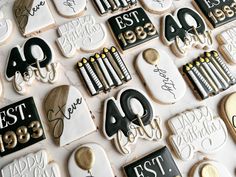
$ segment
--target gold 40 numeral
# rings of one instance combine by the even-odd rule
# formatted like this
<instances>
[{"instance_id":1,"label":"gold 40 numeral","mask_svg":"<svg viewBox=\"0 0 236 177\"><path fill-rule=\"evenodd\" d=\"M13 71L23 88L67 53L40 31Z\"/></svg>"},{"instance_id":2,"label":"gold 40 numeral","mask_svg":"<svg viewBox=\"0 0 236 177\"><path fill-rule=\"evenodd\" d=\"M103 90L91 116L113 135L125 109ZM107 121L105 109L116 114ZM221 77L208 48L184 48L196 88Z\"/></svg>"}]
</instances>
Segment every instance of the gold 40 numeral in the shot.
<instances>
[{"instance_id":1,"label":"gold 40 numeral","mask_svg":"<svg viewBox=\"0 0 236 177\"><path fill-rule=\"evenodd\" d=\"M0 151L3 152L5 151L5 148L10 149L12 149L16 147L17 145L17 143L23 144L27 143L30 139L31 137L35 139L40 138L43 134L43 130L39 121L33 121L29 124L28 128L26 126L22 126L18 128L17 128L16 132L12 131L8 131L3 135L4 136L0 135ZM30 133L28 131L29 128L30 130L31 128L33 133L30 136Z\"/></svg>"},{"instance_id":2,"label":"gold 40 numeral","mask_svg":"<svg viewBox=\"0 0 236 177\"><path fill-rule=\"evenodd\" d=\"M157 33L156 29L152 23L146 23L143 27L141 26L136 27L134 31L132 31L130 30L123 33L119 34L118 39L122 42L124 46L127 46L129 44L135 43L137 40L138 39L142 40L146 38L148 35L151 36L156 34Z\"/></svg>"}]
</instances>

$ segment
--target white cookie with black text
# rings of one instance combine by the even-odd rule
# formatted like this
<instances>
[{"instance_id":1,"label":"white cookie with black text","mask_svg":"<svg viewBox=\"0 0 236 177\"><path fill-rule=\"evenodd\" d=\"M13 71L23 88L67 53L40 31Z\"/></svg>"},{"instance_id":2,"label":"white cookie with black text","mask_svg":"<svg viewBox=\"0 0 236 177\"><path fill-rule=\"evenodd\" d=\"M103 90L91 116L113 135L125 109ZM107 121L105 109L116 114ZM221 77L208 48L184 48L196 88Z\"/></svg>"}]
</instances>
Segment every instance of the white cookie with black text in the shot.
<instances>
[{"instance_id":1,"label":"white cookie with black text","mask_svg":"<svg viewBox=\"0 0 236 177\"><path fill-rule=\"evenodd\" d=\"M60 177L60 171L59 167L55 162L51 162L49 163L48 155L46 151L45 150L41 150L35 153L31 153L25 156L18 159L16 159L11 163L2 168L1 171L2 177L13 177L24 176L31 177L35 176L36 177L43 176Z\"/></svg>"},{"instance_id":2,"label":"white cookie with black text","mask_svg":"<svg viewBox=\"0 0 236 177\"><path fill-rule=\"evenodd\" d=\"M151 95L155 100L155 101L160 102L165 104L169 104L174 103L180 100L184 95L186 91L186 85L184 80L174 63L167 53L157 48L149 48L140 53L137 59L135 64L136 68L144 83Z\"/></svg>"},{"instance_id":3,"label":"white cookie with black text","mask_svg":"<svg viewBox=\"0 0 236 177\"><path fill-rule=\"evenodd\" d=\"M228 134L226 126L222 119L219 117L214 117L211 110L205 106L197 108L187 111L181 113L172 118L168 122L169 126L173 133L170 137L170 141L175 151L180 159L185 160L189 160L193 158L195 153L200 152L206 154L210 154L215 153L221 149L225 144L228 138Z\"/></svg>"}]
</instances>

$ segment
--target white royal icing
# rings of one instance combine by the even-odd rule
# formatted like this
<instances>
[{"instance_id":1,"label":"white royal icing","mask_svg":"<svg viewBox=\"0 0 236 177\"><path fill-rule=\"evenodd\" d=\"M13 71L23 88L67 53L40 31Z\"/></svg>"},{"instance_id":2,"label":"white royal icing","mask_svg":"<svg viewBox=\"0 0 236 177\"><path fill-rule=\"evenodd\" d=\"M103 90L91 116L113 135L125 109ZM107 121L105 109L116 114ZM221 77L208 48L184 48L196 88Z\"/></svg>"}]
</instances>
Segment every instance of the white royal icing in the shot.
<instances>
[{"instance_id":1,"label":"white royal icing","mask_svg":"<svg viewBox=\"0 0 236 177\"><path fill-rule=\"evenodd\" d=\"M236 36L235 38L236 34L236 27L232 28L226 30L222 32L219 36L220 39L223 44L219 47L220 51L225 57L228 61L234 64L236 64Z\"/></svg>"},{"instance_id":2,"label":"white royal icing","mask_svg":"<svg viewBox=\"0 0 236 177\"><path fill-rule=\"evenodd\" d=\"M38 33L51 27L54 26L55 22L48 5L46 0L16 0L14 4L14 14L19 27L23 35L27 37L30 36L35 33Z\"/></svg>"},{"instance_id":3,"label":"white royal icing","mask_svg":"<svg viewBox=\"0 0 236 177\"><path fill-rule=\"evenodd\" d=\"M227 129L223 121L220 117L213 117L211 110L208 107L204 106L203 107L197 108L190 111L186 111L170 119L168 123L173 133L174 134L170 136L170 140L172 144L174 149L179 157L183 160L187 160L192 159L196 152L201 152L207 154L214 153L222 148L226 142L228 136Z\"/></svg>"},{"instance_id":4,"label":"white royal icing","mask_svg":"<svg viewBox=\"0 0 236 177\"><path fill-rule=\"evenodd\" d=\"M227 168L222 164L216 161L210 160L207 160L203 161L196 166L191 176L192 177L203 177L201 174L200 176L202 168L206 165L210 165L214 167L217 170L218 174L219 177L232 177L232 176L229 172ZM216 176L211 176L214 177Z\"/></svg>"},{"instance_id":5,"label":"white royal icing","mask_svg":"<svg viewBox=\"0 0 236 177\"><path fill-rule=\"evenodd\" d=\"M170 9L172 5L172 0L141 0L141 1L146 9L151 12L154 13L160 14L164 13Z\"/></svg>"},{"instance_id":6,"label":"white royal icing","mask_svg":"<svg viewBox=\"0 0 236 177\"><path fill-rule=\"evenodd\" d=\"M62 52L65 57L73 57L77 50L81 49L81 50L90 52L94 51L99 48L104 44L106 37L106 32L105 28L102 24L96 23L95 19L92 15L88 15L76 19L58 27L58 32L60 36L57 40L57 42Z\"/></svg>"},{"instance_id":7,"label":"white royal icing","mask_svg":"<svg viewBox=\"0 0 236 177\"><path fill-rule=\"evenodd\" d=\"M85 136L92 132L96 130L96 127L93 122L92 117L89 110L87 105L82 95L78 89L72 86L64 86L66 85L57 87L50 92L46 99L45 104L46 108L45 106L48 121L50 122L53 133L54 138L58 139L60 147L70 143L75 140ZM62 97L63 102L58 102L62 99L56 99L56 103L52 100L56 97ZM57 133L61 134L58 138Z\"/></svg>"},{"instance_id":8,"label":"white royal icing","mask_svg":"<svg viewBox=\"0 0 236 177\"><path fill-rule=\"evenodd\" d=\"M18 159L16 159L11 163L5 166L1 171L2 177L37 177L41 176L60 177L60 175L61 177L59 168L57 164L53 162L52 163L48 163L48 155L46 151L45 150L41 150L37 152L33 154L33 153L27 155Z\"/></svg>"},{"instance_id":9,"label":"white royal icing","mask_svg":"<svg viewBox=\"0 0 236 177\"><path fill-rule=\"evenodd\" d=\"M0 45L1 45L9 38L12 33L13 29L13 26L11 20L4 18L2 11L0 11Z\"/></svg>"},{"instance_id":10,"label":"white royal icing","mask_svg":"<svg viewBox=\"0 0 236 177\"><path fill-rule=\"evenodd\" d=\"M174 103L180 100L184 95L186 91L186 84L178 70L173 61L165 51L159 50L156 48L160 56L160 57L156 65L149 64L143 57L143 53L141 53L138 57L136 61L136 67L149 92L150 92L153 98L158 101L163 103L168 104Z\"/></svg>"},{"instance_id":11,"label":"white royal icing","mask_svg":"<svg viewBox=\"0 0 236 177\"><path fill-rule=\"evenodd\" d=\"M56 8L61 15L67 17L74 17L79 15L85 10L86 6L86 0L53 0L56 7Z\"/></svg>"},{"instance_id":12,"label":"white royal icing","mask_svg":"<svg viewBox=\"0 0 236 177\"><path fill-rule=\"evenodd\" d=\"M95 161L90 171L93 176L100 177L112 177L116 176L114 175L109 161L105 151L104 150L100 145L93 143L88 143L90 144L85 144L76 149L72 154L68 162L68 166L70 177L91 177L89 172L86 170L81 169L77 164L75 160L75 154L78 149L82 147L86 147L91 148L94 154Z\"/></svg>"}]
</instances>

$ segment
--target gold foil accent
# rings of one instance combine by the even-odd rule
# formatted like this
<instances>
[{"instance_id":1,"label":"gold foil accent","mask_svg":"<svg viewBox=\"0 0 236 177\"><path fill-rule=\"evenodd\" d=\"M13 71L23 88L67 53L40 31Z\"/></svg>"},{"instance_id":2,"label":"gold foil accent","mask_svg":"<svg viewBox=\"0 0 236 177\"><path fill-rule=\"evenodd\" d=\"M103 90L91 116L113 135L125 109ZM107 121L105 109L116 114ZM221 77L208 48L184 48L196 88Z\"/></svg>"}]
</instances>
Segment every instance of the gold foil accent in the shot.
<instances>
[{"instance_id":1,"label":"gold foil accent","mask_svg":"<svg viewBox=\"0 0 236 177\"><path fill-rule=\"evenodd\" d=\"M75 153L75 160L77 164L81 169L86 170L88 171L92 169L93 166L95 161L95 157L94 153L91 148L87 147L82 147L78 149Z\"/></svg>"},{"instance_id":2,"label":"gold foil accent","mask_svg":"<svg viewBox=\"0 0 236 177\"><path fill-rule=\"evenodd\" d=\"M152 48L148 48L150 49L146 49L143 53L143 57L148 63L152 65L156 65L158 62L160 58L160 56L157 50L156 50Z\"/></svg>"}]
</instances>

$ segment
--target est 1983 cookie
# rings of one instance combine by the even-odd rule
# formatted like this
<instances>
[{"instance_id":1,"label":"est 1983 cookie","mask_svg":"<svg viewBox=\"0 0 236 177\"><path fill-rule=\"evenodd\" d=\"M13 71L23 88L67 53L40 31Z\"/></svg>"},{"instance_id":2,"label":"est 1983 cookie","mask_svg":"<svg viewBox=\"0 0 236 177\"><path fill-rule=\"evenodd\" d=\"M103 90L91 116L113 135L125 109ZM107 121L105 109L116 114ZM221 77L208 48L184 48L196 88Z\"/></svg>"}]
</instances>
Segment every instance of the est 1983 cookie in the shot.
<instances>
[{"instance_id":1,"label":"est 1983 cookie","mask_svg":"<svg viewBox=\"0 0 236 177\"><path fill-rule=\"evenodd\" d=\"M8 81L12 81L14 89L20 94L24 94L26 91L26 87L32 84L32 82L36 79L42 82L46 82L53 83L57 80L57 63L53 63L54 55L52 48L46 41L41 38L37 37L32 37L27 40L22 47L17 46L11 49L8 59L7 67L5 73L5 75Z\"/></svg>"},{"instance_id":2,"label":"est 1983 cookie","mask_svg":"<svg viewBox=\"0 0 236 177\"><path fill-rule=\"evenodd\" d=\"M103 24L97 23L96 22L95 18L91 15L87 15L78 18L59 26L58 28L58 32L60 36L56 41L58 45L64 56L69 58L74 56L77 50L81 49L81 50L89 52L93 52L101 47L104 43L107 35L106 30Z\"/></svg>"},{"instance_id":3,"label":"est 1983 cookie","mask_svg":"<svg viewBox=\"0 0 236 177\"><path fill-rule=\"evenodd\" d=\"M205 159L205 160L199 162L193 166L189 174L190 174L189 177L222 177L220 176L228 177L232 177L228 170L224 165L219 162L212 160Z\"/></svg>"},{"instance_id":4,"label":"est 1983 cookie","mask_svg":"<svg viewBox=\"0 0 236 177\"><path fill-rule=\"evenodd\" d=\"M172 118L168 122L169 126L173 133L170 137L170 141L175 151L180 159L185 160L189 160L193 158L195 153L200 152L205 154L209 154L214 153L220 150L225 144L227 140L228 136L227 128L223 121L220 117L214 117L211 110L205 106L197 108L187 111L181 113Z\"/></svg>"},{"instance_id":5,"label":"est 1983 cookie","mask_svg":"<svg viewBox=\"0 0 236 177\"><path fill-rule=\"evenodd\" d=\"M219 46L219 50L226 60L228 62L231 64L236 64L236 27L232 27L220 33L217 37L221 45Z\"/></svg>"},{"instance_id":6,"label":"est 1983 cookie","mask_svg":"<svg viewBox=\"0 0 236 177\"><path fill-rule=\"evenodd\" d=\"M93 143L89 143L83 145L79 147L74 151L70 157L68 162L68 166L70 177L94 177L92 176L101 177L114 177L113 171L105 151L104 150L100 145Z\"/></svg>"},{"instance_id":7,"label":"est 1983 cookie","mask_svg":"<svg viewBox=\"0 0 236 177\"><path fill-rule=\"evenodd\" d=\"M13 13L15 17L19 29L23 36L28 37L46 30L54 26L55 22L50 10L50 9L47 3L47 0L16 0L14 3L13 9Z\"/></svg>"},{"instance_id":8,"label":"est 1983 cookie","mask_svg":"<svg viewBox=\"0 0 236 177\"><path fill-rule=\"evenodd\" d=\"M167 147L163 147L163 148L157 150L135 161L128 164L123 167L126 177L144 177L148 176L169 177L181 177L181 174L170 152Z\"/></svg>"},{"instance_id":9,"label":"est 1983 cookie","mask_svg":"<svg viewBox=\"0 0 236 177\"><path fill-rule=\"evenodd\" d=\"M202 13L204 15L208 22L209 26L213 27L211 28L216 28L230 22L235 20L236 18L236 4L235 0L194 0L193 3Z\"/></svg>"},{"instance_id":10,"label":"est 1983 cookie","mask_svg":"<svg viewBox=\"0 0 236 177\"><path fill-rule=\"evenodd\" d=\"M59 166L54 162L49 162L48 154L46 150L41 150L35 153L31 153L25 156L15 160L4 167L1 170L2 177L15 177L22 176L29 177L44 176L57 177L61 177L60 172Z\"/></svg>"},{"instance_id":11,"label":"est 1983 cookie","mask_svg":"<svg viewBox=\"0 0 236 177\"><path fill-rule=\"evenodd\" d=\"M11 20L9 19L4 18L3 12L0 9L0 45L4 44L5 43L12 33L13 29L13 25Z\"/></svg>"},{"instance_id":12,"label":"est 1983 cookie","mask_svg":"<svg viewBox=\"0 0 236 177\"><path fill-rule=\"evenodd\" d=\"M84 98L78 89L72 86L67 85L63 85L57 87L50 91L45 100L44 106L46 111L46 115L50 125L54 140L60 145L58 146L63 146L68 144L75 140L83 137L96 130L96 127L93 122L92 117Z\"/></svg>"},{"instance_id":13,"label":"est 1983 cookie","mask_svg":"<svg viewBox=\"0 0 236 177\"><path fill-rule=\"evenodd\" d=\"M82 14L86 7L86 0L53 0L55 6L60 15L62 15L62 16L70 18L71 17L76 17Z\"/></svg>"},{"instance_id":14,"label":"est 1983 cookie","mask_svg":"<svg viewBox=\"0 0 236 177\"><path fill-rule=\"evenodd\" d=\"M1 114L0 121L0 157L7 155L27 147L36 143L44 139L45 139L44 131L42 125L36 106L33 97L30 97L25 99L7 106L0 110Z\"/></svg>"},{"instance_id":15,"label":"est 1983 cookie","mask_svg":"<svg viewBox=\"0 0 236 177\"><path fill-rule=\"evenodd\" d=\"M152 13L155 13L160 15L168 11L172 6L173 0L142 0L139 2L141 2L146 10Z\"/></svg>"},{"instance_id":16,"label":"est 1983 cookie","mask_svg":"<svg viewBox=\"0 0 236 177\"><path fill-rule=\"evenodd\" d=\"M118 43L121 49L124 51L139 45L150 40L158 37L158 33L155 27L145 12L142 8L137 8L132 10L131 10L118 15L112 17L108 19L108 23L111 30L113 34L113 36Z\"/></svg>"},{"instance_id":17,"label":"est 1983 cookie","mask_svg":"<svg viewBox=\"0 0 236 177\"><path fill-rule=\"evenodd\" d=\"M157 101L165 104L169 104L174 103L180 100L184 95L186 90L186 86L185 81L172 60L167 53L157 48L149 48L140 53L136 60L135 65L138 72L145 85L153 98Z\"/></svg>"},{"instance_id":18,"label":"est 1983 cookie","mask_svg":"<svg viewBox=\"0 0 236 177\"><path fill-rule=\"evenodd\" d=\"M204 21L200 15L194 10L186 7L183 8L180 8L175 11L174 15L170 14L171 13L167 14L163 17L162 24L162 36L161 36L163 41L166 45L170 46L173 52L176 56L181 57L185 56L192 47L195 47L201 49L207 49L211 47L213 42L212 39L211 32L207 30L207 27Z\"/></svg>"},{"instance_id":19,"label":"est 1983 cookie","mask_svg":"<svg viewBox=\"0 0 236 177\"><path fill-rule=\"evenodd\" d=\"M155 115L154 109L150 100L147 95L140 90L132 88L124 88L118 93L117 100L113 97L107 99L104 104L104 122L103 129L104 133L108 140L114 139L116 147L119 152L123 154L127 154L131 153L131 145L135 144L139 138L141 138L152 141L159 141L162 137L161 122L160 118Z\"/></svg>"}]
</instances>

